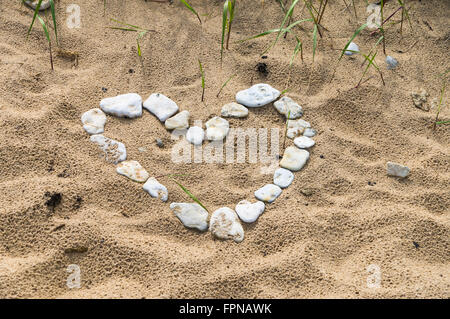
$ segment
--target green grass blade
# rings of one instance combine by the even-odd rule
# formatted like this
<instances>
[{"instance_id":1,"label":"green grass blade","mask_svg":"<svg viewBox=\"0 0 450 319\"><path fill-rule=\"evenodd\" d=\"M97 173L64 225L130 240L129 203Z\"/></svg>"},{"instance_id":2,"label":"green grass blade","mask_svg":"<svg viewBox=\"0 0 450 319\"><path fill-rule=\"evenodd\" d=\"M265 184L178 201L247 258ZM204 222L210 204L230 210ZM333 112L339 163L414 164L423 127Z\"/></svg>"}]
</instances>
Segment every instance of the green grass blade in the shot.
<instances>
[{"instance_id":1,"label":"green grass blade","mask_svg":"<svg viewBox=\"0 0 450 319\"><path fill-rule=\"evenodd\" d=\"M236 74L234 74L228 78L222 85L219 91L216 96L218 97L223 89L234 76L236 76Z\"/></svg>"},{"instance_id":2,"label":"green grass blade","mask_svg":"<svg viewBox=\"0 0 450 319\"><path fill-rule=\"evenodd\" d=\"M223 59L223 55L225 36L227 26L228 12L229 8L228 10L229 1L227 0L224 4L222 18L222 28L221 47L221 64Z\"/></svg>"},{"instance_id":3,"label":"green grass blade","mask_svg":"<svg viewBox=\"0 0 450 319\"><path fill-rule=\"evenodd\" d=\"M38 12L40 8L41 4L43 0L39 0L39 2L37 4L36 8L34 12L33 18L27 33L27 37L28 37L31 31L34 24L35 20L38 15ZM25 2L24 0L21 1Z\"/></svg>"},{"instance_id":4,"label":"green grass blade","mask_svg":"<svg viewBox=\"0 0 450 319\"><path fill-rule=\"evenodd\" d=\"M180 0L180 2L182 2L190 11L196 15L200 23L201 25L202 23L201 19L199 15L196 11L188 2L184 0Z\"/></svg>"},{"instance_id":5,"label":"green grass blade","mask_svg":"<svg viewBox=\"0 0 450 319\"><path fill-rule=\"evenodd\" d=\"M51 42L49 33L45 23L43 19L38 15L37 16L38 20L41 24L44 30L44 32L49 43Z\"/></svg>"},{"instance_id":6,"label":"green grass blade","mask_svg":"<svg viewBox=\"0 0 450 319\"><path fill-rule=\"evenodd\" d=\"M59 44L58 37L57 26L56 21L55 8L54 4L54 0L50 0L51 9L51 13L54 27L55 38L57 45Z\"/></svg>"},{"instance_id":7,"label":"green grass blade","mask_svg":"<svg viewBox=\"0 0 450 319\"><path fill-rule=\"evenodd\" d=\"M199 60L201 59L198 59L199 67L201 74L202 84L202 88L205 88L205 77L204 72L201 61Z\"/></svg>"},{"instance_id":8,"label":"green grass blade","mask_svg":"<svg viewBox=\"0 0 450 319\"><path fill-rule=\"evenodd\" d=\"M283 30L283 28L286 23L291 16L295 6L298 2L300 0L294 0L291 5L288 11L287 11L282 23L279 29L279 31L276 38L270 47L263 52L265 53L269 51L269 50L275 46L279 39Z\"/></svg>"},{"instance_id":9,"label":"green grass blade","mask_svg":"<svg viewBox=\"0 0 450 319\"><path fill-rule=\"evenodd\" d=\"M168 176L188 195L188 196L203 208L207 211L209 212L207 208L194 196L188 189L176 180L171 176Z\"/></svg>"}]
</instances>

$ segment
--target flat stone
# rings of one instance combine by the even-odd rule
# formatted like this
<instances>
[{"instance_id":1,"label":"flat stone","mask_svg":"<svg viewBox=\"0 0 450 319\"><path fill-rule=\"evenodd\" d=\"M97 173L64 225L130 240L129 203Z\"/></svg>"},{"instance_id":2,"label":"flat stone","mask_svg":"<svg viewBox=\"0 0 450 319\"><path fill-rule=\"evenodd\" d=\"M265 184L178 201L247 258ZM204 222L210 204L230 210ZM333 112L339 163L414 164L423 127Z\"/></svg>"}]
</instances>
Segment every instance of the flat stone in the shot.
<instances>
[{"instance_id":1,"label":"flat stone","mask_svg":"<svg viewBox=\"0 0 450 319\"><path fill-rule=\"evenodd\" d=\"M81 118L81 122L82 120L84 130L89 134L99 134L104 132L104 128L106 121L106 116L104 112L100 109L98 108L94 108L82 114Z\"/></svg>"},{"instance_id":2,"label":"flat stone","mask_svg":"<svg viewBox=\"0 0 450 319\"><path fill-rule=\"evenodd\" d=\"M187 129L189 126L189 119L190 115L188 111L186 110L177 114L170 118L165 121L165 125L166 129L172 130L173 129L180 129L178 130Z\"/></svg>"},{"instance_id":3,"label":"flat stone","mask_svg":"<svg viewBox=\"0 0 450 319\"><path fill-rule=\"evenodd\" d=\"M315 145L315 141L309 137L305 136L301 136L294 139L294 144L298 147L303 149L305 148L309 148Z\"/></svg>"},{"instance_id":4,"label":"flat stone","mask_svg":"<svg viewBox=\"0 0 450 319\"><path fill-rule=\"evenodd\" d=\"M125 145L122 143L99 134L90 136L90 140L95 143L98 144L105 154L106 161L116 164L122 161L126 160L127 155Z\"/></svg>"},{"instance_id":5,"label":"flat stone","mask_svg":"<svg viewBox=\"0 0 450 319\"><path fill-rule=\"evenodd\" d=\"M240 104L233 102L224 105L221 110L221 115L225 117L229 117L240 118L246 117L248 114L248 109L244 106Z\"/></svg>"},{"instance_id":6,"label":"flat stone","mask_svg":"<svg viewBox=\"0 0 450 319\"><path fill-rule=\"evenodd\" d=\"M186 134L186 140L195 145L201 145L203 141L205 136L205 132L204 131L201 127L197 126L193 126L189 128Z\"/></svg>"},{"instance_id":7,"label":"flat stone","mask_svg":"<svg viewBox=\"0 0 450 319\"><path fill-rule=\"evenodd\" d=\"M228 121L220 117L214 117L210 119L210 120L205 123L206 128L206 136L208 140L214 141L223 140L227 135L229 131L229 125Z\"/></svg>"},{"instance_id":8,"label":"flat stone","mask_svg":"<svg viewBox=\"0 0 450 319\"><path fill-rule=\"evenodd\" d=\"M285 151L282 159L280 162L280 166L284 168L288 169L292 171L297 171L301 170L306 163L309 158L309 152L305 150L292 146L288 146Z\"/></svg>"},{"instance_id":9,"label":"flat stone","mask_svg":"<svg viewBox=\"0 0 450 319\"><path fill-rule=\"evenodd\" d=\"M159 148L163 148L164 146L164 144L162 140L158 138L155 139L156 144Z\"/></svg>"},{"instance_id":10,"label":"flat stone","mask_svg":"<svg viewBox=\"0 0 450 319\"><path fill-rule=\"evenodd\" d=\"M281 97L278 101L274 102L274 106L280 114L283 114L286 118L287 120L289 113L289 119L295 119L299 118L303 115L303 111L301 106L294 101L290 98L290 97L286 96Z\"/></svg>"},{"instance_id":11,"label":"flat stone","mask_svg":"<svg viewBox=\"0 0 450 319\"><path fill-rule=\"evenodd\" d=\"M299 120L289 120L288 122L287 137L292 139L303 134L306 128L310 128L311 127L310 123L301 119L297 119Z\"/></svg>"},{"instance_id":12,"label":"flat stone","mask_svg":"<svg viewBox=\"0 0 450 319\"><path fill-rule=\"evenodd\" d=\"M390 56L387 56L385 62L386 60L387 68L388 69L390 70L396 68L398 64L398 61L394 58Z\"/></svg>"},{"instance_id":13,"label":"flat stone","mask_svg":"<svg viewBox=\"0 0 450 319\"><path fill-rule=\"evenodd\" d=\"M252 203L246 200L242 200L237 204L235 209L240 219L244 222L248 223L252 223L256 221L260 215L264 212L265 208L265 206L264 202L260 201L256 201L255 203Z\"/></svg>"},{"instance_id":14,"label":"flat stone","mask_svg":"<svg viewBox=\"0 0 450 319\"><path fill-rule=\"evenodd\" d=\"M267 84L256 84L248 89L240 91L236 94L236 101L241 104L248 107L260 107L270 103L276 100L280 96L280 92Z\"/></svg>"},{"instance_id":15,"label":"flat stone","mask_svg":"<svg viewBox=\"0 0 450 319\"><path fill-rule=\"evenodd\" d=\"M120 117L133 118L140 117L142 114L142 100L141 96L135 93L127 93L129 94L124 94L113 97L102 99L100 103L100 107L105 113L113 115Z\"/></svg>"},{"instance_id":16,"label":"flat stone","mask_svg":"<svg viewBox=\"0 0 450 319\"><path fill-rule=\"evenodd\" d=\"M150 177L143 186L143 189L147 192L154 198L160 198L162 202L166 202L168 198L168 191L166 187L158 182L155 177Z\"/></svg>"},{"instance_id":17,"label":"flat stone","mask_svg":"<svg viewBox=\"0 0 450 319\"><path fill-rule=\"evenodd\" d=\"M150 95L148 99L144 101L143 106L149 111L157 117L161 122L165 122L168 118L175 114L179 109L176 103L169 98L159 93L155 93Z\"/></svg>"},{"instance_id":18,"label":"flat stone","mask_svg":"<svg viewBox=\"0 0 450 319\"><path fill-rule=\"evenodd\" d=\"M211 215L209 228L212 234L217 238L226 240L231 239L237 242L241 242L244 238L244 231L237 215L235 211L227 207L222 207L213 212L213 214Z\"/></svg>"},{"instance_id":19,"label":"flat stone","mask_svg":"<svg viewBox=\"0 0 450 319\"><path fill-rule=\"evenodd\" d=\"M282 168L278 168L274 173L273 180L274 184L280 187L281 188L286 188L293 182L294 178L294 174L289 170Z\"/></svg>"},{"instance_id":20,"label":"flat stone","mask_svg":"<svg viewBox=\"0 0 450 319\"><path fill-rule=\"evenodd\" d=\"M303 133L304 136L309 137L314 137L317 133L317 131L315 129L311 128L305 128L304 132Z\"/></svg>"},{"instance_id":21,"label":"flat stone","mask_svg":"<svg viewBox=\"0 0 450 319\"><path fill-rule=\"evenodd\" d=\"M208 227L208 223L207 220L208 216L208 212L197 203L171 203L170 208L174 213L176 217L180 220L185 227L191 228L195 228L201 231L206 231Z\"/></svg>"},{"instance_id":22,"label":"flat stone","mask_svg":"<svg viewBox=\"0 0 450 319\"><path fill-rule=\"evenodd\" d=\"M392 176L403 178L407 177L409 175L410 171L410 169L406 166L397 163L391 162L387 162L387 175Z\"/></svg>"},{"instance_id":23,"label":"flat stone","mask_svg":"<svg viewBox=\"0 0 450 319\"><path fill-rule=\"evenodd\" d=\"M140 164L140 163L134 160L126 160L128 161L123 161L118 164L117 163L116 172L127 177L134 181L139 182L144 182L149 178L149 174L148 173Z\"/></svg>"},{"instance_id":24,"label":"flat stone","mask_svg":"<svg viewBox=\"0 0 450 319\"><path fill-rule=\"evenodd\" d=\"M266 202L271 203L281 194L282 190L279 186L272 184L268 184L254 192L255 197L260 200Z\"/></svg>"},{"instance_id":25,"label":"flat stone","mask_svg":"<svg viewBox=\"0 0 450 319\"><path fill-rule=\"evenodd\" d=\"M360 52L359 47L356 43L352 42L351 42L344 53L346 55L350 56L354 54L356 54Z\"/></svg>"}]
</instances>

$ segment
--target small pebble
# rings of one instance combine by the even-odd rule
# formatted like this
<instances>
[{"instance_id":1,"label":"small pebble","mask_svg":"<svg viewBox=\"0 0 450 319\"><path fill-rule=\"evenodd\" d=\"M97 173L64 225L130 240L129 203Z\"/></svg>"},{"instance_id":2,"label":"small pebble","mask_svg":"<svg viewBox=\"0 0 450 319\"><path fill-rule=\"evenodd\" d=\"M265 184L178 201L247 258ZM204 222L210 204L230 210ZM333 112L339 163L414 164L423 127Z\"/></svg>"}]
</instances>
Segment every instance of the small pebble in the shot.
<instances>
[{"instance_id":1,"label":"small pebble","mask_svg":"<svg viewBox=\"0 0 450 319\"><path fill-rule=\"evenodd\" d=\"M315 141L310 138L306 136L301 136L294 139L294 144L298 147L303 149L305 148L309 148L315 145Z\"/></svg>"},{"instance_id":2,"label":"small pebble","mask_svg":"<svg viewBox=\"0 0 450 319\"><path fill-rule=\"evenodd\" d=\"M197 126L193 126L189 128L186 134L186 140L190 142L191 144L196 145L201 145L204 139L205 135L205 134L204 130L200 127Z\"/></svg>"},{"instance_id":3,"label":"small pebble","mask_svg":"<svg viewBox=\"0 0 450 319\"><path fill-rule=\"evenodd\" d=\"M353 42L351 42L347 48L346 52L345 50L345 55L351 56L351 55L359 53L360 49L359 51L359 46Z\"/></svg>"},{"instance_id":4,"label":"small pebble","mask_svg":"<svg viewBox=\"0 0 450 319\"><path fill-rule=\"evenodd\" d=\"M126 160L127 154L125 145L122 143L99 134L90 136L90 140L98 145L104 151L106 160L109 162L116 164L122 161Z\"/></svg>"},{"instance_id":5,"label":"small pebble","mask_svg":"<svg viewBox=\"0 0 450 319\"><path fill-rule=\"evenodd\" d=\"M140 147L139 146L138 151L142 153L147 151L147 148L145 147Z\"/></svg>"},{"instance_id":6,"label":"small pebble","mask_svg":"<svg viewBox=\"0 0 450 319\"><path fill-rule=\"evenodd\" d=\"M214 117L210 119L210 120L205 123L206 128L206 136L208 140L215 141L223 140L227 135L229 131L229 125L228 121L220 117Z\"/></svg>"},{"instance_id":7,"label":"small pebble","mask_svg":"<svg viewBox=\"0 0 450 319\"><path fill-rule=\"evenodd\" d=\"M37 7L38 2L39 4L39 0L25 0L24 3L30 7L35 10ZM49 0L45 0L43 1L42 1L40 6L39 11L42 11L47 9L51 6L51 2Z\"/></svg>"},{"instance_id":8,"label":"small pebble","mask_svg":"<svg viewBox=\"0 0 450 319\"><path fill-rule=\"evenodd\" d=\"M224 105L221 110L221 115L225 117L229 117L242 118L247 116L248 114L248 109L244 106L240 104L233 102Z\"/></svg>"},{"instance_id":9,"label":"small pebble","mask_svg":"<svg viewBox=\"0 0 450 319\"><path fill-rule=\"evenodd\" d=\"M392 176L403 178L407 177L409 175L410 171L410 169L406 166L397 163L391 162L387 162L387 175Z\"/></svg>"},{"instance_id":10,"label":"small pebble","mask_svg":"<svg viewBox=\"0 0 450 319\"><path fill-rule=\"evenodd\" d=\"M102 133L104 132L104 128L106 121L106 116L104 112L100 109L99 108L95 108L90 110L89 110L82 115L81 118L81 122L82 120L84 130L89 134L97 134Z\"/></svg>"},{"instance_id":11,"label":"small pebble","mask_svg":"<svg viewBox=\"0 0 450 319\"><path fill-rule=\"evenodd\" d=\"M251 223L255 222L258 218L264 211L265 210L265 206L264 202L260 201L256 201L255 203L252 203L246 200L242 200L237 204L235 208L236 212L241 220L246 223Z\"/></svg>"},{"instance_id":12,"label":"small pebble","mask_svg":"<svg viewBox=\"0 0 450 319\"><path fill-rule=\"evenodd\" d=\"M309 127L310 128L305 128L304 132L303 133L304 136L309 137L314 137L317 133L318 132L314 129Z\"/></svg>"},{"instance_id":13,"label":"small pebble","mask_svg":"<svg viewBox=\"0 0 450 319\"><path fill-rule=\"evenodd\" d=\"M129 94L124 94L113 97L102 99L100 103L100 107L105 113L113 115L120 117L133 118L140 117L142 114L142 100L141 96L135 93L127 93Z\"/></svg>"},{"instance_id":14,"label":"small pebble","mask_svg":"<svg viewBox=\"0 0 450 319\"><path fill-rule=\"evenodd\" d=\"M236 94L236 101L241 104L248 107L260 107L272 102L276 100L280 96L280 92L267 84L256 84L248 89L240 91Z\"/></svg>"},{"instance_id":15,"label":"small pebble","mask_svg":"<svg viewBox=\"0 0 450 319\"><path fill-rule=\"evenodd\" d=\"M394 58L390 56L387 56L386 59L387 69L391 70L392 69L396 68L398 64L398 61Z\"/></svg>"},{"instance_id":16,"label":"small pebble","mask_svg":"<svg viewBox=\"0 0 450 319\"><path fill-rule=\"evenodd\" d=\"M134 160L130 160L126 161L123 161L117 165L116 169L117 173L118 173L127 177L134 181L139 182L144 182L149 178L149 174L148 173L140 164L140 163Z\"/></svg>"},{"instance_id":17,"label":"small pebble","mask_svg":"<svg viewBox=\"0 0 450 319\"><path fill-rule=\"evenodd\" d=\"M294 101L290 98L290 97L286 96L281 97L278 101L274 102L274 106L280 114L283 114L287 119L289 113L289 119L293 120L299 118L303 115L303 111L301 106Z\"/></svg>"},{"instance_id":18,"label":"small pebble","mask_svg":"<svg viewBox=\"0 0 450 319\"><path fill-rule=\"evenodd\" d=\"M145 108L157 117L161 122L165 122L168 118L175 114L179 109L176 103L169 98L159 93L155 93L150 95L148 99L143 103L144 108Z\"/></svg>"},{"instance_id":19,"label":"small pebble","mask_svg":"<svg viewBox=\"0 0 450 319\"><path fill-rule=\"evenodd\" d=\"M164 146L164 144L162 140L158 138L155 139L156 144L159 148L163 148Z\"/></svg>"},{"instance_id":20,"label":"small pebble","mask_svg":"<svg viewBox=\"0 0 450 319\"><path fill-rule=\"evenodd\" d=\"M213 214L211 215L209 228L212 234L218 238L226 240L228 239L232 239L236 242L241 242L244 238L244 231L237 215L235 211L227 207L222 207L213 212Z\"/></svg>"},{"instance_id":21,"label":"small pebble","mask_svg":"<svg viewBox=\"0 0 450 319\"><path fill-rule=\"evenodd\" d=\"M274 173L273 180L274 184L280 187L281 188L286 188L293 182L294 178L294 174L290 171L284 168L278 168Z\"/></svg>"},{"instance_id":22,"label":"small pebble","mask_svg":"<svg viewBox=\"0 0 450 319\"><path fill-rule=\"evenodd\" d=\"M168 191L166 187L158 182L155 177L150 177L143 186L143 189L147 192L154 198L160 198L162 202L166 202L168 198Z\"/></svg>"},{"instance_id":23,"label":"small pebble","mask_svg":"<svg viewBox=\"0 0 450 319\"><path fill-rule=\"evenodd\" d=\"M314 189L306 188L299 191L305 196L309 196L313 195L314 191L312 190Z\"/></svg>"},{"instance_id":24,"label":"small pebble","mask_svg":"<svg viewBox=\"0 0 450 319\"><path fill-rule=\"evenodd\" d=\"M301 119L297 119L299 120L289 120L288 122L287 137L292 139L303 134L306 128L310 128L311 127L310 123Z\"/></svg>"},{"instance_id":25,"label":"small pebble","mask_svg":"<svg viewBox=\"0 0 450 319\"><path fill-rule=\"evenodd\" d=\"M309 158L309 152L305 150L292 146L288 146L285 151L282 159L280 162L280 166L284 168L288 169L292 171L297 171L301 170L306 163Z\"/></svg>"},{"instance_id":26,"label":"small pebble","mask_svg":"<svg viewBox=\"0 0 450 319\"><path fill-rule=\"evenodd\" d=\"M260 200L266 202L271 203L281 194L282 190L279 186L272 184L268 184L254 192L255 197Z\"/></svg>"},{"instance_id":27,"label":"small pebble","mask_svg":"<svg viewBox=\"0 0 450 319\"><path fill-rule=\"evenodd\" d=\"M190 113L186 110L177 114L170 118L165 121L165 125L166 129L170 130L175 129L180 129L178 130L187 129L189 126L189 121Z\"/></svg>"},{"instance_id":28,"label":"small pebble","mask_svg":"<svg viewBox=\"0 0 450 319\"><path fill-rule=\"evenodd\" d=\"M172 209L177 218L181 221L184 226L190 228L195 228L201 231L206 231L208 227L208 223L207 220L208 216L208 212L197 203L170 203L170 209Z\"/></svg>"},{"instance_id":29,"label":"small pebble","mask_svg":"<svg viewBox=\"0 0 450 319\"><path fill-rule=\"evenodd\" d=\"M104 87L102 87L101 90L105 93L106 93L108 89Z\"/></svg>"}]
</instances>

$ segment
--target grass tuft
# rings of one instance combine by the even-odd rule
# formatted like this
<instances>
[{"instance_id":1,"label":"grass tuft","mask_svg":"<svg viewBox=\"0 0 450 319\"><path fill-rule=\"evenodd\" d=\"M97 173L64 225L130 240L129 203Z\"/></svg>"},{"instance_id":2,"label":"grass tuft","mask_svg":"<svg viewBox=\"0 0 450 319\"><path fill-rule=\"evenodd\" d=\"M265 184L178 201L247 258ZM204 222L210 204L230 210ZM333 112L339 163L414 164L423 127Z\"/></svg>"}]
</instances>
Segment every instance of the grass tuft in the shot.
<instances>
[{"instance_id":1,"label":"grass tuft","mask_svg":"<svg viewBox=\"0 0 450 319\"><path fill-rule=\"evenodd\" d=\"M193 14L195 14L198 19L200 23L201 25L202 23L202 22L200 17L196 10L186 1L184 0L180 0L180 2L184 4Z\"/></svg>"},{"instance_id":2,"label":"grass tuft","mask_svg":"<svg viewBox=\"0 0 450 319\"><path fill-rule=\"evenodd\" d=\"M202 93L201 101L203 102L204 101L205 87L205 75L202 64L200 60L201 59L198 59L199 67L201 75L201 79Z\"/></svg>"}]
</instances>

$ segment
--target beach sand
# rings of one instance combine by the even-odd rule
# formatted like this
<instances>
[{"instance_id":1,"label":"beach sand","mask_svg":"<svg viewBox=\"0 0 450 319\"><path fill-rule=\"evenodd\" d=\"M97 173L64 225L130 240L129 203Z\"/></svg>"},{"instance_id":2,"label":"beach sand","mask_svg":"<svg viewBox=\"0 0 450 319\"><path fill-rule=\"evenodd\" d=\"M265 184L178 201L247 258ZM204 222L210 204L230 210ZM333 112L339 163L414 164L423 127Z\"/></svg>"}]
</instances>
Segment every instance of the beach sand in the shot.
<instances>
[{"instance_id":1,"label":"beach sand","mask_svg":"<svg viewBox=\"0 0 450 319\"><path fill-rule=\"evenodd\" d=\"M397 69L387 70L381 47L375 60L383 72L385 87L374 69L368 70L367 81L355 88L363 71L361 55L337 61L342 48L367 17L364 1L357 1L358 18L339 1L330 1L322 20L325 30L312 65L311 23L292 30L304 40L303 63L298 55L290 70L289 63L296 42L292 35L283 38L261 59L261 55L276 35L240 43L235 42L281 25L283 14L277 1L238 1L229 47L220 63L221 18L222 1L189 1L202 15L203 24L177 0L173 4L130 0L124 1L108 0L104 11L102 1L78 0L82 27L70 29L65 22L71 15L65 11L73 1L56 1L59 47L67 53L54 54L54 72L50 69L48 44L38 20L27 41L26 35L34 12L17 1L0 4L0 298L444 298L450 298L450 131L447 124L432 128L436 110L425 111L414 107L410 93L424 88L429 93L428 104L438 96L443 83L438 75L448 70L450 1L408 1L413 29L405 21L401 37L398 23L386 32L386 53L400 61ZM134 91L145 99L152 93L164 93L191 114L191 123L218 115L224 104L234 101L235 93L261 81L281 90L289 88L288 95L304 107L304 118L318 131L308 164L296 174L294 181L254 224L243 224L246 239L240 243L214 239L210 232L202 233L185 228L169 208L169 202L190 202L189 197L167 178L158 179L170 190L167 204L149 196L140 185L116 173L114 165L107 163L82 127L80 117L85 111L99 106L100 99ZM175 144L168 130L145 109L143 117L131 120L108 116L104 135L125 143L129 158L139 161L153 177L176 172L190 175L177 178L212 211L224 206L233 208L241 199L254 200L253 191L271 181L273 176L261 174L261 163L227 164L176 164L171 161L171 149ZM251 110L247 119L229 119L232 128L279 128L282 137L285 120L271 105ZM141 39L142 65L137 54L136 33L110 29L112 18L152 30ZM410 176L403 180L386 176L386 161L398 162L411 168ZM365 29L355 40L366 54L378 36ZM69 289L67 283L69 265L80 266L81 287ZM201 78L197 59L202 61L206 78L205 103L201 102ZM375 268L380 270L381 280L378 289L366 284ZM293 19L308 18L308 13L299 6ZM387 2L385 12L392 13L398 7L395 1ZM257 63L267 63L267 75L257 71ZM236 74L217 98L219 88L232 74ZM450 113L445 105L440 118L448 120ZM155 137L164 140L164 149L156 146ZM52 25L50 12L42 13ZM77 62L66 52L76 52Z\"/></svg>"}]
</instances>

